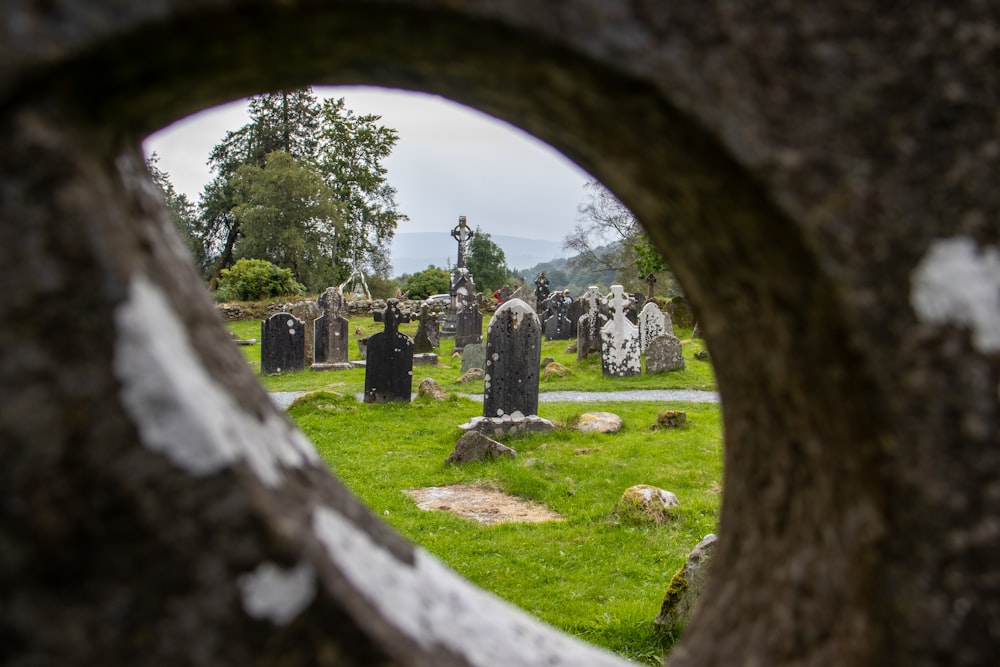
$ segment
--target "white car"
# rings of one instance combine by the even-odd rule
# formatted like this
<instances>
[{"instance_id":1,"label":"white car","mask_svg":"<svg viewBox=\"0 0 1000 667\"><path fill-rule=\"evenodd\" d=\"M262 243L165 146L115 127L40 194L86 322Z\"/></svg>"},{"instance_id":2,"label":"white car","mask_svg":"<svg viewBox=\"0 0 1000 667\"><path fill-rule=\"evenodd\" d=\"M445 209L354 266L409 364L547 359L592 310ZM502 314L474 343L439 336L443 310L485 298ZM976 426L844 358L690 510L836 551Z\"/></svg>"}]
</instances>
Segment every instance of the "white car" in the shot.
<instances>
[{"instance_id":1,"label":"white car","mask_svg":"<svg viewBox=\"0 0 1000 667\"><path fill-rule=\"evenodd\" d=\"M430 304L443 301L450 302L451 298L451 294L435 294L428 297L425 301L426 303Z\"/></svg>"}]
</instances>

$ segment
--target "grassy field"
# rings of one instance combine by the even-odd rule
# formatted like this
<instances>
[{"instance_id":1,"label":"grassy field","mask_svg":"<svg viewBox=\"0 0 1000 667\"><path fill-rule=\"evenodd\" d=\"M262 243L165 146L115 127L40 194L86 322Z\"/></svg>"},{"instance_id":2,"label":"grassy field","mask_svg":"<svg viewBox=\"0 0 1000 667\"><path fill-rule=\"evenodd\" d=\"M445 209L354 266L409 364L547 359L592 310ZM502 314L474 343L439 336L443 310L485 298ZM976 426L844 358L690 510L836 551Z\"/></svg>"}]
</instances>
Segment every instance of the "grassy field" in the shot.
<instances>
[{"instance_id":1,"label":"grassy field","mask_svg":"<svg viewBox=\"0 0 1000 667\"><path fill-rule=\"evenodd\" d=\"M667 584L695 544L716 527L721 491L722 438L719 405L684 403L541 403L539 413L559 427L552 433L501 439L519 453L515 459L454 466L443 463L461 434L458 425L481 413L481 402L458 397L443 402L419 399L410 404L366 405L354 397L363 390L364 370L304 372L261 378L268 390L318 392L301 398L288 411L341 480L400 533L429 550L466 578L510 601L556 627L643 664L659 664L674 638L656 633L652 621L660 607ZM405 490L451 484L474 481L543 504L564 517L563 521L485 526L445 511L421 511ZM571 376L542 381L541 390L601 391L648 388L715 389L710 364L692 359L701 341L685 343L686 371L651 377L603 379L597 357L580 362L565 349L569 341L543 342L543 353L570 368ZM650 484L674 492L682 504L676 520L663 525L618 523L611 514L623 490L635 484ZM452 340L444 341L440 367L416 367L414 388L422 377L434 377L449 393L481 393L482 383L471 386L457 382L461 359L451 357ZM582 434L568 427L583 411L610 410L623 418L624 428L617 434ZM685 409L689 424L681 429L651 430L659 410ZM240 337L259 338L259 321L229 325ZM352 340L356 325L372 334L381 325L359 319L351 323ZM259 347L243 347L250 362L259 361Z\"/></svg>"}]
</instances>

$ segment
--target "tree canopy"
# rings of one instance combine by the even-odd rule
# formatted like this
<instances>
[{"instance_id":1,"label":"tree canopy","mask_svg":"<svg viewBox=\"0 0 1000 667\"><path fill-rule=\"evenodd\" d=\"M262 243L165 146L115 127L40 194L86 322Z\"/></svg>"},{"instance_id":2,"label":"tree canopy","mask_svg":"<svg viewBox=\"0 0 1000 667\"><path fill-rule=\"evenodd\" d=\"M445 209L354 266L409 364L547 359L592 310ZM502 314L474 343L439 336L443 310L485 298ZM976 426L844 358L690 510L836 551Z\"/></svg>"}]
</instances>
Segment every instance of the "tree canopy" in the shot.
<instances>
[{"instance_id":1,"label":"tree canopy","mask_svg":"<svg viewBox=\"0 0 1000 667\"><path fill-rule=\"evenodd\" d=\"M495 290L511 280L512 272L507 265L504 251L493 241L490 235L477 226L474 234L468 243L466 259L466 266L472 274L477 289L486 293L491 293Z\"/></svg>"}]
</instances>

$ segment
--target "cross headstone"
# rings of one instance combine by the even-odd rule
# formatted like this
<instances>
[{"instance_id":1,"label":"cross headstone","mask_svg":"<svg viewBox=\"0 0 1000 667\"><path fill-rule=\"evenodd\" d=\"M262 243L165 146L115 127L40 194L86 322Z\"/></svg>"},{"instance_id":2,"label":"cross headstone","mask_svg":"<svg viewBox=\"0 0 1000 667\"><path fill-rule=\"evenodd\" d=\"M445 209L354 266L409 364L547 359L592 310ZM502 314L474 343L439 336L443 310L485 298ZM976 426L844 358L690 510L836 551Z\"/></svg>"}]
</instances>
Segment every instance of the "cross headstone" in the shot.
<instances>
[{"instance_id":1,"label":"cross headstone","mask_svg":"<svg viewBox=\"0 0 1000 667\"><path fill-rule=\"evenodd\" d=\"M685 370L685 361L683 356L682 345L679 339L672 334L664 333L651 340L646 351L646 373L650 375L677 370Z\"/></svg>"},{"instance_id":2,"label":"cross headstone","mask_svg":"<svg viewBox=\"0 0 1000 667\"><path fill-rule=\"evenodd\" d=\"M290 313L278 313L263 321L261 327L261 374L266 375L304 369L305 353L305 323Z\"/></svg>"},{"instance_id":3,"label":"cross headstone","mask_svg":"<svg viewBox=\"0 0 1000 667\"><path fill-rule=\"evenodd\" d=\"M501 417L518 412L525 416L536 414L538 405L539 371L541 348L541 327L537 314L521 299L510 299L497 309L488 325L485 367L484 400L484 417L491 418Z\"/></svg>"},{"instance_id":4,"label":"cross headstone","mask_svg":"<svg viewBox=\"0 0 1000 667\"><path fill-rule=\"evenodd\" d=\"M641 353L646 353L649 343L658 336L665 333L671 333L671 330L667 329L667 317L660 309L655 302L649 301L643 306L638 319L640 346Z\"/></svg>"},{"instance_id":5,"label":"cross headstone","mask_svg":"<svg viewBox=\"0 0 1000 667\"><path fill-rule=\"evenodd\" d=\"M637 327L626 318L625 311L628 301L623 294L623 286L614 284L608 303L613 313L612 319L605 324L601 330L602 346L602 372L605 377L622 377L641 375L641 354Z\"/></svg>"},{"instance_id":6,"label":"cross headstone","mask_svg":"<svg viewBox=\"0 0 1000 667\"><path fill-rule=\"evenodd\" d=\"M536 277L534 282L536 287L535 291L536 303L536 310L550 294L549 281L544 272L540 272Z\"/></svg>"},{"instance_id":7,"label":"cross headstone","mask_svg":"<svg viewBox=\"0 0 1000 667\"><path fill-rule=\"evenodd\" d=\"M466 254L467 242L473 238L474 233L467 225L467 221L466 216L460 216L458 225L452 229L451 234L458 243L458 252L456 268L466 268Z\"/></svg>"},{"instance_id":8,"label":"cross headstone","mask_svg":"<svg viewBox=\"0 0 1000 667\"><path fill-rule=\"evenodd\" d=\"M430 306L425 303L420 306L420 313L418 317L418 326L414 338L414 353L427 353L438 347L440 343L440 337L439 322L437 316L430 312Z\"/></svg>"},{"instance_id":9,"label":"cross headstone","mask_svg":"<svg viewBox=\"0 0 1000 667\"><path fill-rule=\"evenodd\" d=\"M590 352L599 352L601 348L601 329L607 319L601 311L602 296L597 286L590 286L586 291L577 301L584 311L577 321L577 347L578 361L586 358Z\"/></svg>"},{"instance_id":10,"label":"cross headstone","mask_svg":"<svg viewBox=\"0 0 1000 667\"><path fill-rule=\"evenodd\" d=\"M343 314L344 306L344 299L338 287L329 287L317 298L317 305L323 314L314 321L314 363L347 363L349 359L349 343L348 339L349 321Z\"/></svg>"},{"instance_id":11,"label":"cross headstone","mask_svg":"<svg viewBox=\"0 0 1000 667\"><path fill-rule=\"evenodd\" d=\"M409 337L398 331L399 323L409 322L409 315L401 312L396 299L389 299L384 311L376 311L373 315L375 321L384 322L384 330L369 337L367 345L364 403L384 403L392 401L407 402L411 401L413 371L413 344Z\"/></svg>"}]
</instances>

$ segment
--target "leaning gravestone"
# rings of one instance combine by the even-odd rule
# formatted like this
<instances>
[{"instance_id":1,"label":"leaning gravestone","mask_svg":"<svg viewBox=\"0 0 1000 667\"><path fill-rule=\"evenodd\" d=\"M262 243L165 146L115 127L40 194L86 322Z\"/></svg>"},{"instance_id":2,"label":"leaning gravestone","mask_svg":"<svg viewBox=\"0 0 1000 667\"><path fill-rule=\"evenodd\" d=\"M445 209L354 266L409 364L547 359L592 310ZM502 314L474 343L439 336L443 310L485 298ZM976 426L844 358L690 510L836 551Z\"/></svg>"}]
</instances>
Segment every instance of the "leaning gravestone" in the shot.
<instances>
[{"instance_id":1,"label":"leaning gravestone","mask_svg":"<svg viewBox=\"0 0 1000 667\"><path fill-rule=\"evenodd\" d=\"M646 351L646 373L651 375L669 371L684 370L685 366L681 341L671 334L662 334L651 341Z\"/></svg>"},{"instance_id":2,"label":"leaning gravestone","mask_svg":"<svg viewBox=\"0 0 1000 667\"><path fill-rule=\"evenodd\" d=\"M609 305L613 312L612 319L605 324L601 330L602 348L602 372L605 377L624 377L641 375L641 354L637 327L626 318L625 311L628 302L623 295L623 286L613 284Z\"/></svg>"},{"instance_id":3,"label":"leaning gravestone","mask_svg":"<svg viewBox=\"0 0 1000 667\"><path fill-rule=\"evenodd\" d=\"M438 347L440 343L440 331L438 318L431 312L428 304L425 303L420 306L420 313L418 317L418 326L414 338L414 353L427 353Z\"/></svg>"},{"instance_id":4,"label":"leaning gravestone","mask_svg":"<svg viewBox=\"0 0 1000 667\"><path fill-rule=\"evenodd\" d=\"M409 321L409 316L400 312L397 299L389 299L384 311L375 311L374 320L384 322L384 330L369 337L367 346L364 403L384 403L394 401L409 402L411 398L413 371L413 344L409 337L397 330L400 323Z\"/></svg>"},{"instance_id":5,"label":"leaning gravestone","mask_svg":"<svg viewBox=\"0 0 1000 667\"><path fill-rule=\"evenodd\" d=\"M501 417L517 412L524 416L537 414L539 383L539 368L541 348L541 327L537 315L525 302L519 299L511 299L497 309L488 326L487 337L484 396L484 416L488 418Z\"/></svg>"},{"instance_id":6,"label":"leaning gravestone","mask_svg":"<svg viewBox=\"0 0 1000 667\"><path fill-rule=\"evenodd\" d=\"M577 320L577 351L578 361L586 358L590 352L599 352L601 348L601 329L607 319L601 311L602 296L597 286L590 286L586 291L577 301L581 306L584 312Z\"/></svg>"},{"instance_id":7,"label":"leaning gravestone","mask_svg":"<svg viewBox=\"0 0 1000 667\"><path fill-rule=\"evenodd\" d=\"M314 363L322 364L349 363L348 337L349 321L343 314L344 308L344 299L338 287L329 287L317 298L317 305L323 314L314 321Z\"/></svg>"},{"instance_id":8,"label":"leaning gravestone","mask_svg":"<svg viewBox=\"0 0 1000 667\"><path fill-rule=\"evenodd\" d=\"M485 345L481 343L467 344L462 351L462 355L461 370L463 373L473 368L485 369L485 360L486 356L485 349Z\"/></svg>"},{"instance_id":9,"label":"leaning gravestone","mask_svg":"<svg viewBox=\"0 0 1000 667\"><path fill-rule=\"evenodd\" d=\"M638 320L640 347L641 353L646 353L649 343L658 336L665 333L672 333L672 327L668 329L667 322L667 316L660 309L654 301L648 301L639 314Z\"/></svg>"},{"instance_id":10,"label":"leaning gravestone","mask_svg":"<svg viewBox=\"0 0 1000 667\"><path fill-rule=\"evenodd\" d=\"M266 375L304 369L305 353L305 323L288 312L278 313L263 321L261 327L261 374Z\"/></svg>"}]
</instances>

